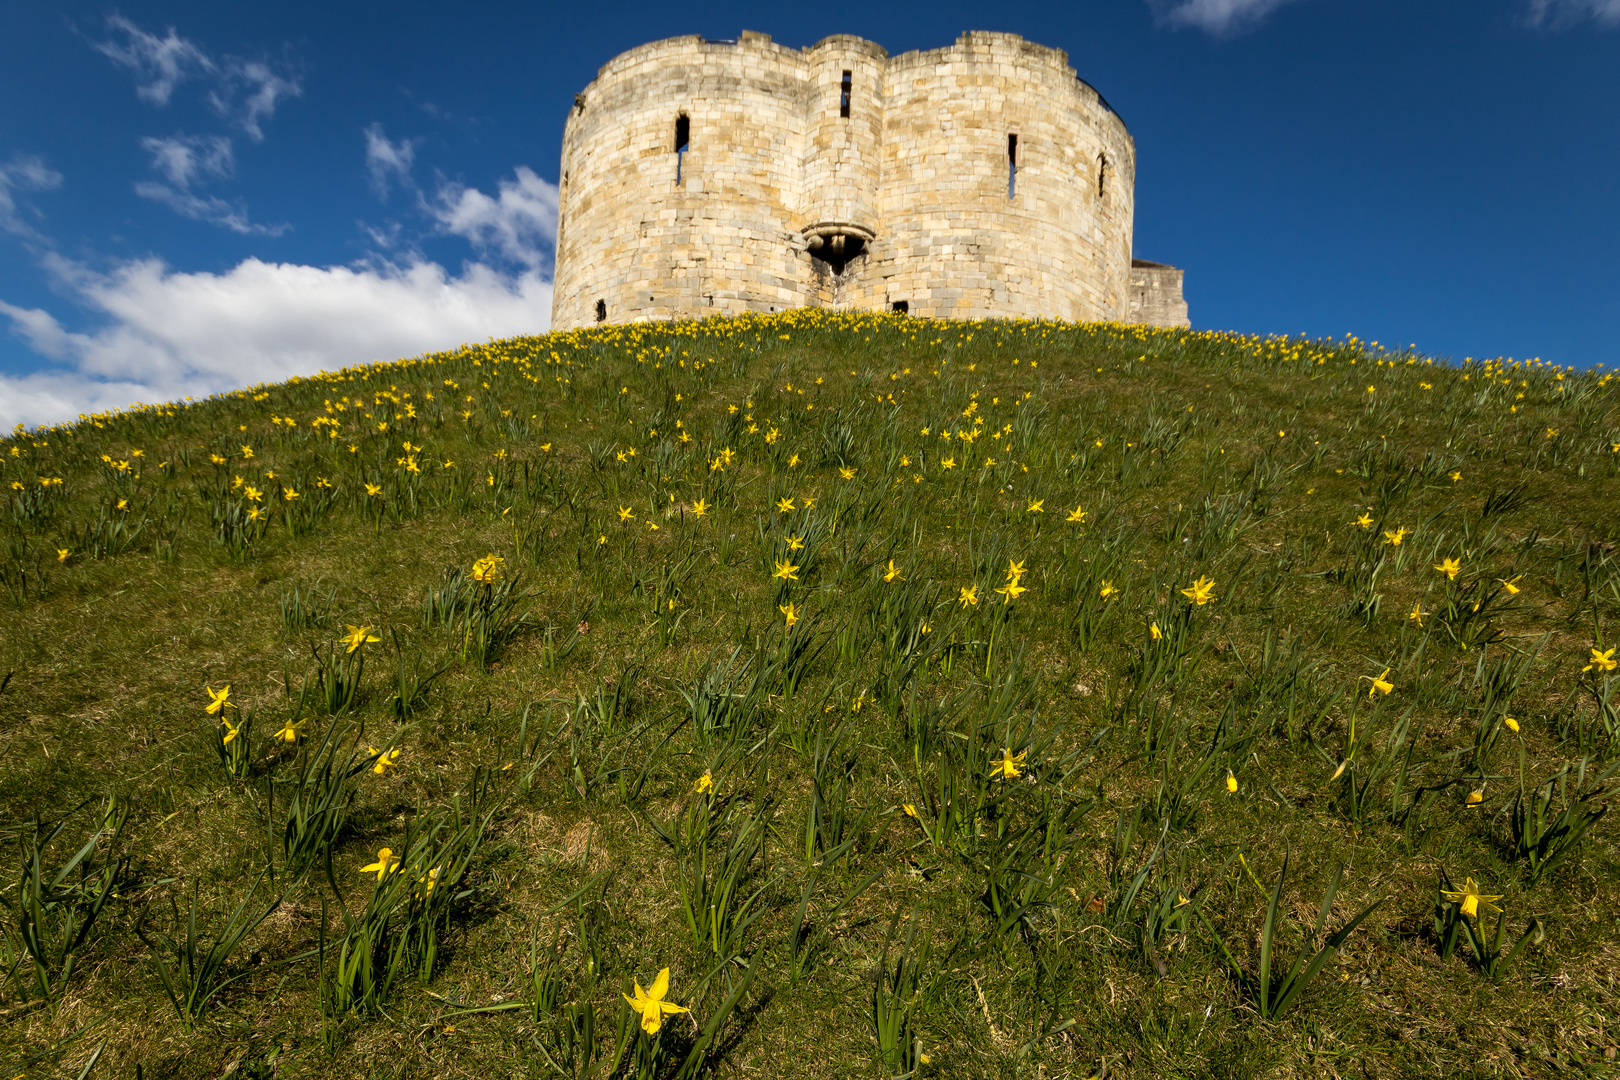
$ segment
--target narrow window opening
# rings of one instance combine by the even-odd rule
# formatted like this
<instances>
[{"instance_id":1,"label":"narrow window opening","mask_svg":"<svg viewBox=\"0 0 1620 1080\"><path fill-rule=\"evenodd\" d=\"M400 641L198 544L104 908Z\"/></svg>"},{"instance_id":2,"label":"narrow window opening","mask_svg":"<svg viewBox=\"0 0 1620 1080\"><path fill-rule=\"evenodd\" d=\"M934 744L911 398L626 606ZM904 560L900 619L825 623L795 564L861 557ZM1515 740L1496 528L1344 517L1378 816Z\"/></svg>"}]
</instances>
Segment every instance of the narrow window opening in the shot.
<instances>
[{"instance_id":1,"label":"narrow window opening","mask_svg":"<svg viewBox=\"0 0 1620 1080\"><path fill-rule=\"evenodd\" d=\"M1014 199L1016 186L1016 175L1018 163L1018 135L1009 133L1008 138L1008 199Z\"/></svg>"},{"instance_id":2,"label":"narrow window opening","mask_svg":"<svg viewBox=\"0 0 1620 1080\"><path fill-rule=\"evenodd\" d=\"M679 187L682 183L682 175L684 160L684 153L689 149L690 137L690 121L688 116L683 113L677 116L675 131L675 149L677 156L677 171L676 182Z\"/></svg>"},{"instance_id":3,"label":"narrow window opening","mask_svg":"<svg viewBox=\"0 0 1620 1080\"><path fill-rule=\"evenodd\" d=\"M597 322L604 322L607 317L607 309L605 299L598 299L595 306L595 318Z\"/></svg>"},{"instance_id":4,"label":"narrow window opening","mask_svg":"<svg viewBox=\"0 0 1620 1080\"><path fill-rule=\"evenodd\" d=\"M852 72L847 70L842 72L840 99L840 116L847 119L850 115L852 91Z\"/></svg>"},{"instance_id":5,"label":"narrow window opening","mask_svg":"<svg viewBox=\"0 0 1620 1080\"><path fill-rule=\"evenodd\" d=\"M896 313L905 314L909 314L909 302L906 300L898 300L891 303L891 311Z\"/></svg>"},{"instance_id":6,"label":"narrow window opening","mask_svg":"<svg viewBox=\"0 0 1620 1080\"><path fill-rule=\"evenodd\" d=\"M1106 194L1108 175L1110 166L1106 155L1098 155L1097 193L1100 200Z\"/></svg>"}]
</instances>

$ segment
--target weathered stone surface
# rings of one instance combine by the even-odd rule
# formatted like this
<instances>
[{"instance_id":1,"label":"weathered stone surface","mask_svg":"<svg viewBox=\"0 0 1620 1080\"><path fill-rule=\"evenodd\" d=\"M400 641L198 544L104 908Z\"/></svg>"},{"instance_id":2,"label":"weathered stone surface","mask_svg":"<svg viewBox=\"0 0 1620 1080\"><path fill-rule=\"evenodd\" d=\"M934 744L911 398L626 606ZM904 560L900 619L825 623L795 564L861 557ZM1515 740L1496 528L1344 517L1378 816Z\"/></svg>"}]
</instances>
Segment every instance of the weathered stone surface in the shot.
<instances>
[{"instance_id":1,"label":"weathered stone surface","mask_svg":"<svg viewBox=\"0 0 1620 1080\"><path fill-rule=\"evenodd\" d=\"M612 59L574 101L563 140L553 326L562 330L592 323L694 317L809 306L887 308L903 302L913 315L954 318L1031 317L1155 321L1186 326L1179 270L1138 285L1131 256L1135 150L1121 118L1068 66L1066 54L1004 33L967 32L952 47L891 57L872 41L840 34L798 51L746 30L734 44L684 36L642 46ZM686 150L676 148L678 129L690 135Z\"/></svg>"}]
</instances>

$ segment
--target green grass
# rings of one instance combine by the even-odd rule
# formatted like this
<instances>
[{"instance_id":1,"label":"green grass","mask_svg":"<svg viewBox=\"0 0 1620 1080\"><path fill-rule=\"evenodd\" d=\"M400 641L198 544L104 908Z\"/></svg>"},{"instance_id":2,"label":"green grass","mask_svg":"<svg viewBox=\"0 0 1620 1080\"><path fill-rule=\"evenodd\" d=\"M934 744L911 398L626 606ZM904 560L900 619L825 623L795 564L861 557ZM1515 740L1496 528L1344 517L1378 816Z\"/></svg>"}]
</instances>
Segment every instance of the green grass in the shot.
<instances>
[{"instance_id":1,"label":"green grass","mask_svg":"<svg viewBox=\"0 0 1620 1080\"><path fill-rule=\"evenodd\" d=\"M612 328L503 342L13 435L0 449L0 1070L10 1077L456 1077L599 1075L1054 1077L1602 1075L1615 1067L1620 865L1607 803L1620 753L1620 679L1588 661L1615 644L1620 598L1620 389L1609 376L1506 361L1449 366L1365 344L1045 323L954 323L806 312L764 318ZM671 969L659 1038L641 1036L624 997ZM1469 878L1507 914L1461 926L1455 894ZM1182 593L1212 579L1206 605Z\"/></svg>"}]
</instances>

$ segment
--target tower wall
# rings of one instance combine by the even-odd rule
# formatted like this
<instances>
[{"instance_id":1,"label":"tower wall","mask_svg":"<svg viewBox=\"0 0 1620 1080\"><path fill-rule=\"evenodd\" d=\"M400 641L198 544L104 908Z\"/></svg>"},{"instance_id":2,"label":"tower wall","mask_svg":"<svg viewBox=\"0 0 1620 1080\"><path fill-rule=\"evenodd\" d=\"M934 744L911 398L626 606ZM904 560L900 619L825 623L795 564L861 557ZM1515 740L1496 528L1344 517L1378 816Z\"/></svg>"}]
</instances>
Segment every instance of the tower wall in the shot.
<instances>
[{"instance_id":1,"label":"tower wall","mask_svg":"<svg viewBox=\"0 0 1620 1080\"><path fill-rule=\"evenodd\" d=\"M1009 34L969 32L948 48L889 57L880 46L853 36L835 36L799 51L746 31L735 44L682 37L645 45L614 58L576 99L564 133L553 326L689 317L812 306L880 308L904 301L912 314L954 318L1023 317L1125 320L1129 312L1135 154L1126 126L1091 87L1077 79L1064 54ZM689 149L677 153L677 120L686 115ZM849 73L848 115L844 116L844 71ZM1016 161L1009 163L1009 136L1017 136Z\"/></svg>"}]
</instances>

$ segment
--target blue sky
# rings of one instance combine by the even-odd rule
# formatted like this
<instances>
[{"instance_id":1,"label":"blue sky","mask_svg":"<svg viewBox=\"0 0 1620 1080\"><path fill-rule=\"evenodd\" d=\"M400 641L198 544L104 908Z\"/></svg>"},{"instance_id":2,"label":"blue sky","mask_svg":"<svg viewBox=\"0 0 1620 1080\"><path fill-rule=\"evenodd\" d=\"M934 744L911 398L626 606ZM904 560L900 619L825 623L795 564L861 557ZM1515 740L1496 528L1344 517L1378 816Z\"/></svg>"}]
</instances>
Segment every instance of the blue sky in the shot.
<instances>
[{"instance_id":1,"label":"blue sky","mask_svg":"<svg viewBox=\"0 0 1620 1080\"><path fill-rule=\"evenodd\" d=\"M948 45L964 29L1006 30L1061 49L1123 116L1138 145L1135 252L1186 268L1191 317L1198 328L1359 336L1448 356L1531 356L1583 366L1620 359L1620 0L1073 0L1066 4L793 5L300 3L230 5L171 2L0 5L0 425L57 421L87 410L180 397L547 327L560 129L573 96L611 56L644 41L686 33L730 39L745 27L798 47L834 33L859 33L895 52Z\"/></svg>"}]
</instances>

